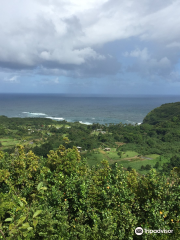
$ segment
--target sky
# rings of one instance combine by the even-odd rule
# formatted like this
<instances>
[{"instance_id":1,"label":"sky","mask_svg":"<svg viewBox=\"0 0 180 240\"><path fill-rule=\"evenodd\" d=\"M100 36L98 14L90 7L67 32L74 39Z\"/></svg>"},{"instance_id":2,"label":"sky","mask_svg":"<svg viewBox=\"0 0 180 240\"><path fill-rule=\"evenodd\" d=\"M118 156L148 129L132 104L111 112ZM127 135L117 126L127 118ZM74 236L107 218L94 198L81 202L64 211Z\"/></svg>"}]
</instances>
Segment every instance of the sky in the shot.
<instances>
[{"instance_id":1,"label":"sky","mask_svg":"<svg viewBox=\"0 0 180 240\"><path fill-rule=\"evenodd\" d=\"M94 0L5 0L0 0L0 93L41 93L110 94L148 94L177 95L180 91L180 0Z\"/></svg>"}]
</instances>

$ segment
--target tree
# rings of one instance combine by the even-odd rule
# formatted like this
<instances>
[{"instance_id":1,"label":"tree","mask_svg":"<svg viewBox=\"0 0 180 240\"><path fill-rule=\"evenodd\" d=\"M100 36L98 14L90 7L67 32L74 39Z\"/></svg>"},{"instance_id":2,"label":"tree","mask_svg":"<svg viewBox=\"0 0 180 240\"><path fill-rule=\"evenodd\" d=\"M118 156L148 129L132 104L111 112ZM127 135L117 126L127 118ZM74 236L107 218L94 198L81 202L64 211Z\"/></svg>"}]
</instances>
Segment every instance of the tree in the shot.
<instances>
[{"instance_id":1,"label":"tree","mask_svg":"<svg viewBox=\"0 0 180 240\"><path fill-rule=\"evenodd\" d=\"M122 157L122 152L120 151L117 153L120 158Z\"/></svg>"},{"instance_id":2,"label":"tree","mask_svg":"<svg viewBox=\"0 0 180 240\"><path fill-rule=\"evenodd\" d=\"M53 148L52 144L48 142L49 143L45 143L43 144L39 147L37 146L33 148L33 151L36 155L45 157L46 159L48 152L49 154L49 151L53 149Z\"/></svg>"},{"instance_id":3,"label":"tree","mask_svg":"<svg viewBox=\"0 0 180 240\"><path fill-rule=\"evenodd\" d=\"M132 167L128 166L127 171L129 171L129 173L132 169Z\"/></svg>"},{"instance_id":4,"label":"tree","mask_svg":"<svg viewBox=\"0 0 180 240\"><path fill-rule=\"evenodd\" d=\"M159 162L156 162L155 166L153 167L157 169L158 169L160 165Z\"/></svg>"},{"instance_id":5,"label":"tree","mask_svg":"<svg viewBox=\"0 0 180 240\"><path fill-rule=\"evenodd\" d=\"M118 239L137 239L134 231L134 227L140 224L144 229L150 227L153 229L173 229L174 239L179 239L179 214L180 210L179 187L180 182L179 175L179 168L174 169L169 177L159 174L153 169L145 176L139 175L134 169L130 171L124 171L123 167L116 164L111 168L106 160L102 161L99 165L89 167L86 160L80 160L80 156L76 147L68 149L61 145L56 151L51 150L47 159L38 157L31 151L25 154L22 146L18 146L13 157L6 154L0 151L0 219L1 223L0 230L0 238L17 240L44 239L107 239L111 240ZM157 239L165 239L161 237Z\"/></svg>"},{"instance_id":6,"label":"tree","mask_svg":"<svg viewBox=\"0 0 180 240\"><path fill-rule=\"evenodd\" d=\"M143 164L140 169L141 171L145 170L145 168Z\"/></svg>"},{"instance_id":7,"label":"tree","mask_svg":"<svg viewBox=\"0 0 180 240\"><path fill-rule=\"evenodd\" d=\"M151 169L151 165L149 164L148 163L145 167L146 170L150 170Z\"/></svg>"}]
</instances>

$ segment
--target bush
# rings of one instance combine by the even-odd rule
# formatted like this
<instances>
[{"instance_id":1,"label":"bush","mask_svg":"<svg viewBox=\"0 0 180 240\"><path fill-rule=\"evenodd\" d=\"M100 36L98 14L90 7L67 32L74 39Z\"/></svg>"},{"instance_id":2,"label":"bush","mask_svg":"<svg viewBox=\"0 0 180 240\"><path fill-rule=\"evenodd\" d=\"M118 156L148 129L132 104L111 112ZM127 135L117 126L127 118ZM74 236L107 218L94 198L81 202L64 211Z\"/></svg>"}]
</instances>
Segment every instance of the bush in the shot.
<instances>
[{"instance_id":1,"label":"bush","mask_svg":"<svg viewBox=\"0 0 180 240\"><path fill-rule=\"evenodd\" d=\"M22 146L18 146L13 157L0 152L0 218L1 224L0 229L0 233L4 239L22 240L61 239L85 239L89 240L100 239L121 240L138 239L134 231L137 226L141 226L144 229L173 229L174 239L178 239L179 234L180 206L179 192L180 178L180 169L174 170L171 175L167 177L163 174L159 174L153 169L144 177L139 175L135 170L125 171L122 167L114 164L112 169L105 160L99 165L89 168L85 160L81 160L77 148L67 149L62 145L55 151L51 150L46 159L37 156L30 150L26 155ZM159 234L151 234L151 239L165 239ZM143 240L147 239L147 235L141 235Z\"/></svg>"},{"instance_id":2,"label":"bush","mask_svg":"<svg viewBox=\"0 0 180 240\"><path fill-rule=\"evenodd\" d=\"M144 170L145 170L145 168L143 164L140 169L141 171Z\"/></svg>"},{"instance_id":3,"label":"bush","mask_svg":"<svg viewBox=\"0 0 180 240\"><path fill-rule=\"evenodd\" d=\"M128 166L127 171L129 171L129 173L132 169L132 167Z\"/></svg>"},{"instance_id":4,"label":"bush","mask_svg":"<svg viewBox=\"0 0 180 240\"><path fill-rule=\"evenodd\" d=\"M149 164L148 163L145 167L145 170L150 170L151 169L151 165Z\"/></svg>"}]
</instances>

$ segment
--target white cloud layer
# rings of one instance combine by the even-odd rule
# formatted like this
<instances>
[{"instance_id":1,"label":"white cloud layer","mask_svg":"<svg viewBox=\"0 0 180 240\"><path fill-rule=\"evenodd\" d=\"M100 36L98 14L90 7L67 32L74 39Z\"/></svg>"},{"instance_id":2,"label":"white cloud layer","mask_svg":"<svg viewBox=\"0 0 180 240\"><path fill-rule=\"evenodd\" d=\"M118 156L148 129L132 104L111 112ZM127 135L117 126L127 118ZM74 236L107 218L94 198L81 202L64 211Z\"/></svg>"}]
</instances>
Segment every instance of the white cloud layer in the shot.
<instances>
[{"instance_id":1,"label":"white cloud layer","mask_svg":"<svg viewBox=\"0 0 180 240\"><path fill-rule=\"evenodd\" d=\"M123 55L129 58L135 58L140 61L128 68L132 71L136 70L141 73L164 75L163 74L170 76L179 60L180 36L179 26L180 26L180 0L160 0L156 1L148 0L85 0L25 0L27 1L20 0L6 1L0 0L1 7L0 12L0 67L5 69L20 70L27 69L28 71L40 68L42 73L51 74L56 71L56 75L67 75L80 77L110 75L120 73L123 62L120 64L116 56L111 56L104 52L100 52L99 48L108 43L112 43L112 49L114 41L120 41L127 39L136 38L136 43L137 47L129 45L123 52L119 52L119 56ZM144 66L144 71L140 67L140 63ZM150 50L148 46L149 43L153 46ZM142 43L147 46L141 47Z\"/></svg>"}]
</instances>

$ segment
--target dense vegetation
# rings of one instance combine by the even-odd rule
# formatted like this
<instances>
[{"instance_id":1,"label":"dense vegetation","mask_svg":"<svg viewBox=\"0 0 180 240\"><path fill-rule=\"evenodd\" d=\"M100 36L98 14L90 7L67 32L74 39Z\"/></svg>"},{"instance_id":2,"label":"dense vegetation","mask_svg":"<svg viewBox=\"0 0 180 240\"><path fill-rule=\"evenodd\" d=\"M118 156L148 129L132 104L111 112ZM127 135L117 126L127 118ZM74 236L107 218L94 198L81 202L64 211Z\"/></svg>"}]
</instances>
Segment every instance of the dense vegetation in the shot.
<instances>
[{"instance_id":1,"label":"dense vegetation","mask_svg":"<svg viewBox=\"0 0 180 240\"><path fill-rule=\"evenodd\" d=\"M150 234L143 234L141 239L178 239L180 214L179 184L179 169L174 170L168 178L158 174L153 169L146 177L137 175L135 169L130 172L124 171L122 167L119 167L115 164L112 169L105 160L99 166L89 167L85 160L81 160L80 156L76 147L67 149L62 145L55 151L51 150L47 158L38 157L31 151L25 154L22 146L18 146L16 150L15 155L10 157L2 152L0 154L1 163L0 178L1 189L0 196L0 215L1 223L0 230L1 234L4 239L32 239L36 240L41 239L85 239L100 239L140 239L134 234L135 227L140 226L144 229L158 229L173 230L173 234Z\"/></svg>"},{"instance_id":2,"label":"dense vegetation","mask_svg":"<svg viewBox=\"0 0 180 240\"><path fill-rule=\"evenodd\" d=\"M148 114L141 125L119 124L102 125L98 124L86 125L78 123L69 123L65 121L58 122L50 119L38 118L8 118L0 115L0 239L35 239L114 239L178 239L180 212L180 176L180 103L165 104ZM138 225L145 229L173 229L174 234L155 234L138 236L133 232ZM105 148L110 148L110 151L105 151Z\"/></svg>"},{"instance_id":3,"label":"dense vegetation","mask_svg":"<svg viewBox=\"0 0 180 240\"><path fill-rule=\"evenodd\" d=\"M163 122L168 120L172 120L176 121L178 116L180 116L180 102L175 102L177 103L170 103L164 104L157 108L156 108L149 113L148 113L146 117L144 118L143 123L154 124L152 125L159 123L159 122Z\"/></svg>"}]
</instances>

